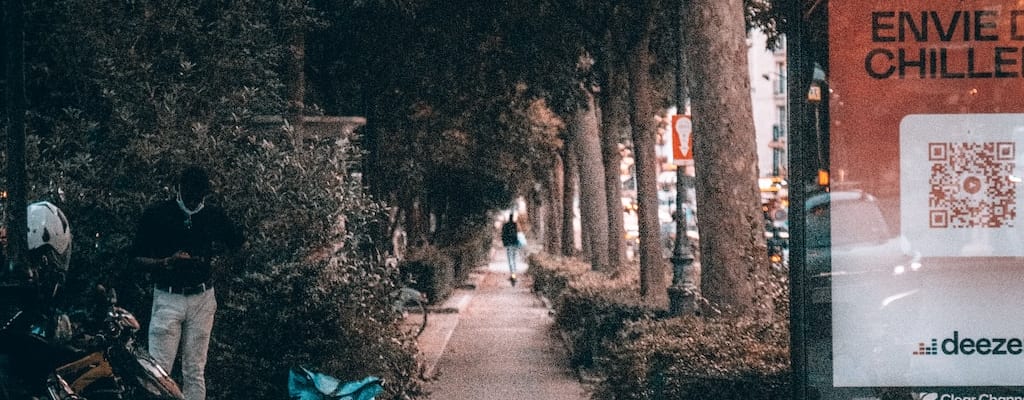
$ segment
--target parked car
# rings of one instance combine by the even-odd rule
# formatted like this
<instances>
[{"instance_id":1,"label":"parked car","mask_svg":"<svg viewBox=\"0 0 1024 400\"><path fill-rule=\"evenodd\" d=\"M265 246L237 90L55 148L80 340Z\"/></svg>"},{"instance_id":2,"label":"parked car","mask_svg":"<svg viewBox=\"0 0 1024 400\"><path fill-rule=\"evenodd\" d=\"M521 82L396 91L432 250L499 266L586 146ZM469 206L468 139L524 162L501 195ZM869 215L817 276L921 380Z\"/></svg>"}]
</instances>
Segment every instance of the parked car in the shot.
<instances>
[{"instance_id":1,"label":"parked car","mask_svg":"<svg viewBox=\"0 0 1024 400\"><path fill-rule=\"evenodd\" d=\"M891 231L874 196L860 190L822 193L811 196L806 200L806 265L810 290L810 303L815 310L811 314L828 320L811 321L824 329L830 326L830 316L837 307L868 304L880 310L892 305L908 293L912 293L914 285L913 278L922 268L921 255L912 249L906 238Z\"/></svg>"},{"instance_id":2,"label":"parked car","mask_svg":"<svg viewBox=\"0 0 1024 400\"><path fill-rule=\"evenodd\" d=\"M890 229L877 199L868 193L853 190L815 194L806 200L806 265L809 281L808 340L819 351L828 351L830 361L814 366L825 380L843 385L853 382L904 382L915 370L912 366L912 344L904 337L927 316L922 310L924 292L921 283L928 278L919 253L914 251L906 238Z\"/></svg>"}]
</instances>

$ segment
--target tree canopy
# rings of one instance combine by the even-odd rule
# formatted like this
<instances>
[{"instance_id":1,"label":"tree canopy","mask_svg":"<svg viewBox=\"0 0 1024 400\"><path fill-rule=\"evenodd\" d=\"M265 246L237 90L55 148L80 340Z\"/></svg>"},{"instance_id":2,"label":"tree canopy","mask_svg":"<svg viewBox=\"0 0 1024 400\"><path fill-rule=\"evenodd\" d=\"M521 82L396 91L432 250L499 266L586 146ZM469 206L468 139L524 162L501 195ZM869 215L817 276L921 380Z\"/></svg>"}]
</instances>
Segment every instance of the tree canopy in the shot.
<instances>
[{"instance_id":1,"label":"tree canopy","mask_svg":"<svg viewBox=\"0 0 1024 400\"><path fill-rule=\"evenodd\" d=\"M647 27L640 18L650 14L654 28L642 49L652 56L641 74L652 77L649 93L653 110L674 103L671 80L677 48L672 41L672 14L639 5L609 0L514 0L490 4L468 0L244 1L189 0L185 2L61 0L25 2L29 194L31 198L58 198L75 220L80 257L110 270L123 263L134 222L146 202L170 194L174 171L182 164L199 161L210 169L228 210L241 215L259 243L271 244L250 261L262 264L284 263L341 239L359 242L352 230L337 232L338 221L372 223L383 211L379 199L414 215L417 239L431 240L424 215L435 214L439 237L469 225L483 225L489 211L506 208L516 196L557 184L550 179L566 141L566 124L578 109L589 107L590 95L611 86L607 64L624 62L625 51L636 46ZM305 87L303 112L309 115L350 115L366 117L367 123L352 140L358 142L362 157L338 150L351 144L336 137L295 135L299 121L269 128L259 123L261 115L287 115L295 71L289 69L300 56ZM747 1L748 23L769 28L779 21L766 1ZM361 191L366 184L376 200Z\"/></svg>"}]
</instances>

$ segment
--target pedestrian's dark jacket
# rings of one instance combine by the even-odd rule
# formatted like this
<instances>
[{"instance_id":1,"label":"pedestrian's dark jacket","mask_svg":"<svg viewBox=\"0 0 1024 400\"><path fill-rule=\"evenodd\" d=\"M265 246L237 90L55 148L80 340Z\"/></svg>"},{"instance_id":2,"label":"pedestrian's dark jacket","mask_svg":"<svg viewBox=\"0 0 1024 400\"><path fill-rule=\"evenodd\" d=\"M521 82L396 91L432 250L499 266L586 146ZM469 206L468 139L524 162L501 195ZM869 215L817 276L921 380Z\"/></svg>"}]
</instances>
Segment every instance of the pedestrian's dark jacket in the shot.
<instances>
[{"instance_id":1,"label":"pedestrian's dark jacket","mask_svg":"<svg viewBox=\"0 0 1024 400\"><path fill-rule=\"evenodd\" d=\"M504 247L514 246L518 246L518 228L516 223L511 221L507 221L502 227L502 231L501 235L502 241Z\"/></svg>"},{"instance_id":2,"label":"pedestrian's dark jacket","mask_svg":"<svg viewBox=\"0 0 1024 400\"><path fill-rule=\"evenodd\" d=\"M210 258L227 250L239 248L245 239L240 230L226 215L223 209L215 205L207 203L201 211L192 215L189 224L189 218L179 207L175 200L165 200L152 205L145 210L139 222L133 246L133 257L160 258L169 257L179 251L185 251L195 259L178 261L189 263L183 268L176 268L172 271L162 270L152 270L152 279L155 284L162 286L187 287L209 282L212 277Z\"/></svg>"}]
</instances>

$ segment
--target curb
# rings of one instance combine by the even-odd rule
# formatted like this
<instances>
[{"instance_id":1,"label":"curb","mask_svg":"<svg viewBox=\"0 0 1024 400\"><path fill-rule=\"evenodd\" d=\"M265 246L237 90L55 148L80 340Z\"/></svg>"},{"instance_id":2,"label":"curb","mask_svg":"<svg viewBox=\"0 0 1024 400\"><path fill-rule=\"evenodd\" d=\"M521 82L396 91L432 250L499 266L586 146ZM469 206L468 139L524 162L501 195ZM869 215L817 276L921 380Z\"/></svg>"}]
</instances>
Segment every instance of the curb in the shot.
<instances>
[{"instance_id":1,"label":"curb","mask_svg":"<svg viewBox=\"0 0 1024 400\"><path fill-rule=\"evenodd\" d=\"M605 380L597 374L590 371L584 368L578 367L571 368L575 373L577 378L582 384L591 386L596 385ZM553 326L559 340L570 358L572 357L574 350L571 338L568 333L560 329L556 326ZM555 312L552 306L552 302L545 296L539 292L535 294L542 302L548 310L549 315L555 316Z\"/></svg>"},{"instance_id":2,"label":"curb","mask_svg":"<svg viewBox=\"0 0 1024 400\"><path fill-rule=\"evenodd\" d=\"M436 367L459 323L457 315L464 311L472 299L474 292L482 283L486 273L482 271L480 266L470 272L466 282L458 286L454 292L447 298L443 304L427 307L428 314L455 314L456 322L450 326L445 326L439 334L438 343L438 348L434 348L429 352L425 352L421 349L420 353L424 360L420 376L425 379L431 379L435 378ZM428 318L428 328L430 323Z\"/></svg>"},{"instance_id":3,"label":"curb","mask_svg":"<svg viewBox=\"0 0 1024 400\"><path fill-rule=\"evenodd\" d=\"M479 266L469 273L466 281L462 284L456 287L452 294L441 304L427 307L428 313L440 313L444 314L459 313L465 309L472 297L472 293L481 285L486 273L481 271Z\"/></svg>"}]
</instances>

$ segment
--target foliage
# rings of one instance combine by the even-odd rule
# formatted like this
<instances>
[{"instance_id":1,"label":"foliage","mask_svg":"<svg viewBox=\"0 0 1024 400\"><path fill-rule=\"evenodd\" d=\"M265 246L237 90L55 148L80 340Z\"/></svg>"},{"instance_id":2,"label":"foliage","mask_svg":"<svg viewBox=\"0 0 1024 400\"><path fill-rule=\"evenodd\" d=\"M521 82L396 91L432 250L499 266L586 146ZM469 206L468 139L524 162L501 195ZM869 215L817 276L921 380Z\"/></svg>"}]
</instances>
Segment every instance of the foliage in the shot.
<instances>
[{"instance_id":1,"label":"foliage","mask_svg":"<svg viewBox=\"0 0 1024 400\"><path fill-rule=\"evenodd\" d=\"M419 390L416 376L415 347L397 339L400 335L394 328L399 317L390 307L388 295L399 282L399 272L370 261L366 251L376 238L367 237L382 216L381 206L367 196L356 179L345 174L357 161L354 154L345 150L349 144L311 142L304 148L284 152L264 143L262 151L251 151L239 155L240 159L254 158L245 164L257 167L259 179L245 181L254 185L243 192L257 194L261 202L242 207L249 217L259 222L251 239L245 266L267 266L263 268L240 268L230 283L229 303L223 311L216 336L224 357L211 361L211 371L231 371L231 365L238 365L236 355L265 369L250 382L228 373L216 382L225 399L248 393L262 382L266 394L259 397L284 397L280 378L290 365L310 365L343 379L359 379L366 375L383 376L389 383L386 388L391 396L417 394ZM325 260L295 257L334 243L342 246Z\"/></svg>"},{"instance_id":2,"label":"foliage","mask_svg":"<svg viewBox=\"0 0 1024 400\"><path fill-rule=\"evenodd\" d=\"M534 7L528 2L483 3L423 1L411 7L346 7L324 3L324 18L336 22L310 36L310 79L320 87L315 96L329 113L364 113L370 121L366 128L367 176L375 194L394 199L406 218L422 218L431 213L438 217L437 232L418 231L414 223L405 223L412 240L442 240L427 233L443 234L444 230L508 205L515 196L543 182L561 144L557 136L562 124L542 100L552 87L536 81L575 73L576 49L552 58L555 50L565 50L566 39L554 34L551 23L561 23L550 4Z\"/></svg>"},{"instance_id":3,"label":"foliage","mask_svg":"<svg viewBox=\"0 0 1024 400\"><path fill-rule=\"evenodd\" d=\"M556 326L567 336L571 350L570 358L574 367L591 368L599 356L605 353L610 340L614 340L627 322L654 316L657 311L646 306L640 297L635 278L613 278L601 272L590 270L588 265L575 261L570 261L560 264L560 259L539 255L531 255L529 272L534 279L534 288L553 300ZM640 275L636 273L628 276Z\"/></svg>"},{"instance_id":4,"label":"foliage","mask_svg":"<svg viewBox=\"0 0 1024 400\"><path fill-rule=\"evenodd\" d=\"M770 0L744 0L745 11L744 15L748 29L757 29L765 33L767 38L766 47L769 49L780 49L783 42L784 33L782 28L785 24L785 20L783 16L779 2Z\"/></svg>"},{"instance_id":5,"label":"foliage","mask_svg":"<svg viewBox=\"0 0 1024 400\"><path fill-rule=\"evenodd\" d=\"M541 252L529 254L527 262L530 267L528 271L533 281L532 290L548 299L556 309L562 301L562 295L568 291L570 283L580 279L580 276L591 273L590 265L573 258L564 258Z\"/></svg>"},{"instance_id":6,"label":"foliage","mask_svg":"<svg viewBox=\"0 0 1024 400\"><path fill-rule=\"evenodd\" d=\"M427 295L430 302L435 302L445 298L450 294L454 287L454 267L452 258L433 245L425 245L417 247L410 248L405 259L398 265L403 279L410 278L414 282L410 286Z\"/></svg>"},{"instance_id":7,"label":"foliage","mask_svg":"<svg viewBox=\"0 0 1024 400\"><path fill-rule=\"evenodd\" d=\"M462 224L453 225L437 234L436 244L425 244L410 248L406 256L398 265L403 279L411 280L411 286L427 295L429 300L435 304L441 302L450 295L457 285L466 280L473 269L487 259L491 247L493 230L486 220L472 221L464 220Z\"/></svg>"},{"instance_id":8,"label":"foliage","mask_svg":"<svg viewBox=\"0 0 1024 400\"><path fill-rule=\"evenodd\" d=\"M701 399L712 393L727 399L771 399L788 397L789 392L788 319L767 319L710 317L666 317L663 311L644 307L637 294L635 278L614 278L590 270L588 265L573 259L564 259L542 254L533 254L529 260L535 290L553 301L556 325L568 342L575 367L588 368L603 379L596 389L595 398L610 399Z\"/></svg>"},{"instance_id":9,"label":"foliage","mask_svg":"<svg viewBox=\"0 0 1024 400\"><path fill-rule=\"evenodd\" d=\"M767 36L766 48L774 50L785 47L785 35L792 35L798 26L803 26L806 30L803 46L810 58L826 71L828 67L828 2L819 0L808 0L788 2L781 0L745 0L745 16L748 29L753 28L761 29ZM790 19L786 7L796 7L797 11L801 17L797 22Z\"/></svg>"},{"instance_id":10,"label":"foliage","mask_svg":"<svg viewBox=\"0 0 1024 400\"><path fill-rule=\"evenodd\" d=\"M788 346L789 342L788 325L767 324L747 318L726 318L704 319L696 317L687 317L664 320L643 320L630 323L623 329L600 366L605 378L596 390L597 397L608 399L702 399L715 392L715 398L732 399L770 399L787 398L790 393Z\"/></svg>"},{"instance_id":11,"label":"foliage","mask_svg":"<svg viewBox=\"0 0 1024 400\"><path fill-rule=\"evenodd\" d=\"M400 341L395 322L400 317L389 305L387 295L395 286L397 271L387 271L362 261L348 260L339 255L325 260L279 264L265 270L246 273L235 280L228 304L222 303L209 371L234 371L230 374L216 373L224 379L211 380L210 391L222 399L257 397L264 398L286 398L287 370L297 365L312 366L343 380L356 380L371 375L385 378L389 398L400 398L401 393L419 392L416 376L415 344L410 341ZM238 374L239 366L244 366L245 373Z\"/></svg>"},{"instance_id":12,"label":"foliage","mask_svg":"<svg viewBox=\"0 0 1024 400\"><path fill-rule=\"evenodd\" d=\"M217 194L206 201L223 206L244 229L248 242L241 252L218 262L225 272L216 283L220 305L207 375L211 398L282 398L288 364L300 362L343 378L372 373L389 379L388 394L395 398L418 396L414 351L392 327L396 317L386 304L387 288L396 286L399 274L369 260L384 207L366 193L358 174L361 161L349 135L297 136L291 124L261 123L257 116L283 111L279 71L287 51L275 21L287 15L297 19L309 12L305 4L256 1L163 3L139 1L111 4L88 0L64 0L57 7L32 4L26 17L30 106L27 162L30 199L54 200L69 217L75 237L71 279L78 291L100 281L118 289L121 303L146 322L149 310L147 277L133 270L129 250L136 222L146 204L173 196L177 169L192 162L208 168Z\"/></svg>"},{"instance_id":13,"label":"foliage","mask_svg":"<svg viewBox=\"0 0 1024 400\"><path fill-rule=\"evenodd\" d=\"M467 279L471 271L488 259L492 245L494 231L489 218L478 218L474 220L465 220L461 223L437 234L437 243L442 246L442 251L453 261L453 285L457 285Z\"/></svg>"},{"instance_id":14,"label":"foliage","mask_svg":"<svg viewBox=\"0 0 1024 400\"><path fill-rule=\"evenodd\" d=\"M555 310L557 326L569 335L571 342L571 362L575 367L592 368L597 360L607 353L608 347L627 322L653 316L655 311L644 304L636 289L631 287L623 287L616 290L601 290L593 288L571 290L564 295L560 307Z\"/></svg>"}]
</instances>

